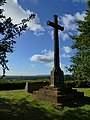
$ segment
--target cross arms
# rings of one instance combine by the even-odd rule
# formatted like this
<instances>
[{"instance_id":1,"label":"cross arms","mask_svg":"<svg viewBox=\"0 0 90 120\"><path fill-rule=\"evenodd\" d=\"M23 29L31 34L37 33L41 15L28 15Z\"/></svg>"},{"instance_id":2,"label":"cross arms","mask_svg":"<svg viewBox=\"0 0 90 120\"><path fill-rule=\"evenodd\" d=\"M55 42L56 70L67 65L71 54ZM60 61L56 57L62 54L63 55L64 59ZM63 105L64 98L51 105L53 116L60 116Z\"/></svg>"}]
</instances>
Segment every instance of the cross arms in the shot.
<instances>
[{"instance_id":1,"label":"cross arms","mask_svg":"<svg viewBox=\"0 0 90 120\"><path fill-rule=\"evenodd\" d=\"M50 21L47 21L47 25L52 26L54 28L56 28L62 31L64 30L64 27L61 26L57 24Z\"/></svg>"}]
</instances>

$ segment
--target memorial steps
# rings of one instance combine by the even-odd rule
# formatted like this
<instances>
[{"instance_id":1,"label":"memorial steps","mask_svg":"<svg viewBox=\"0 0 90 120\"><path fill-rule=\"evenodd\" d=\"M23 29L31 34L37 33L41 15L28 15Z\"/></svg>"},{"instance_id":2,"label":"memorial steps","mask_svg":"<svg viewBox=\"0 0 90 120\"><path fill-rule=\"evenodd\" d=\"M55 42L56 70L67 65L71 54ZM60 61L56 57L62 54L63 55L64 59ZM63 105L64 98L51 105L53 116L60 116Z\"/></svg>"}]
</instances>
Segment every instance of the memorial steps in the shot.
<instances>
[{"instance_id":1,"label":"memorial steps","mask_svg":"<svg viewBox=\"0 0 90 120\"><path fill-rule=\"evenodd\" d=\"M77 101L80 102L78 101L84 97L84 92L79 92L75 89L73 89L70 87L65 86L57 88L49 86L45 86L42 88L38 90L40 91L33 91L33 96L37 99L51 103L55 105L61 105L59 106L70 105L70 104L73 105L78 104Z\"/></svg>"}]
</instances>

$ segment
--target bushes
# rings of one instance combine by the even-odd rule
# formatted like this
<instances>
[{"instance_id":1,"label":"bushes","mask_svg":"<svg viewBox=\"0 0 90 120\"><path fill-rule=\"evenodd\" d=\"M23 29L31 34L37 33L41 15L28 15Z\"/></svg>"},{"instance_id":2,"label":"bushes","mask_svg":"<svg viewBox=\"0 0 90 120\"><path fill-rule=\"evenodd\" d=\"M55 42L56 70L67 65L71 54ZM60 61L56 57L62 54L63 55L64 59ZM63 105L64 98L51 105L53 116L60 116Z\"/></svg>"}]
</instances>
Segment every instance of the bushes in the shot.
<instances>
[{"instance_id":1,"label":"bushes","mask_svg":"<svg viewBox=\"0 0 90 120\"><path fill-rule=\"evenodd\" d=\"M90 82L88 81L79 81L77 87L83 88L87 88L90 87Z\"/></svg>"},{"instance_id":2,"label":"bushes","mask_svg":"<svg viewBox=\"0 0 90 120\"><path fill-rule=\"evenodd\" d=\"M35 83L40 82L42 82L47 81L44 83L46 83L50 80L48 78L36 79L37 80L31 79L12 79L14 78L8 79L5 78L1 79L0 77L0 90L12 90L21 89L25 89L26 82L34 83L37 82Z\"/></svg>"},{"instance_id":3,"label":"bushes","mask_svg":"<svg viewBox=\"0 0 90 120\"><path fill-rule=\"evenodd\" d=\"M21 89L25 89L26 83L27 82L23 82L19 83L0 83L0 90L12 90ZM38 89L43 86L48 85L49 85L49 82L45 81L47 82L31 82L33 83L30 82L31 87L29 88L32 89Z\"/></svg>"},{"instance_id":4,"label":"bushes","mask_svg":"<svg viewBox=\"0 0 90 120\"><path fill-rule=\"evenodd\" d=\"M85 88L89 88L90 86L90 82L89 81L85 81L75 80L73 81L69 81L65 83L67 86L74 87Z\"/></svg>"},{"instance_id":5,"label":"bushes","mask_svg":"<svg viewBox=\"0 0 90 120\"><path fill-rule=\"evenodd\" d=\"M21 81L17 80L9 80L5 79L7 80L3 79L5 80L0 80L0 90L12 90L21 89L25 89L26 82L34 83L37 82L44 82L41 80L19 80ZM86 81L82 80L84 81L80 80L82 81L76 80L69 81L71 80L67 81L64 83L68 86L73 87L86 88L90 88L90 81ZM50 80L48 79L49 80L45 82L46 85L46 83L49 84L48 81Z\"/></svg>"},{"instance_id":6,"label":"bushes","mask_svg":"<svg viewBox=\"0 0 90 120\"><path fill-rule=\"evenodd\" d=\"M78 81L69 81L65 83L67 84L66 85L71 87L75 87L78 83Z\"/></svg>"},{"instance_id":7,"label":"bushes","mask_svg":"<svg viewBox=\"0 0 90 120\"><path fill-rule=\"evenodd\" d=\"M0 90L10 90L23 89L25 88L26 82L21 82L23 83L0 83Z\"/></svg>"}]
</instances>

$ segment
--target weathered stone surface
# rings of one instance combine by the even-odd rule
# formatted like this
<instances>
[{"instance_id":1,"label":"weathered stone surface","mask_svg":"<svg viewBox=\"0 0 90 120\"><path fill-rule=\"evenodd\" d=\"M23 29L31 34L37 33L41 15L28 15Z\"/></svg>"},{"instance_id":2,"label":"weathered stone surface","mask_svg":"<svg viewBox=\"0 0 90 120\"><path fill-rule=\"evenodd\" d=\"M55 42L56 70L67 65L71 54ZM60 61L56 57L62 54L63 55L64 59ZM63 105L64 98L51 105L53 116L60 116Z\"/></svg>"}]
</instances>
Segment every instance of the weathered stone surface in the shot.
<instances>
[{"instance_id":1,"label":"weathered stone surface","mask_svg":"<svg viewBox=\"0 0 90 120\"><path fill-rule=\"evenodd\" d=\"M80 99L80 98L84 97L84 93L82 92L78 92L78 91L64 85L64 76L63 72L60 67L59 64L59 46L58 33L58 29L62 31L63 31L64 28L63 27L58 25L57 16L58 15L54 15L54 22L48 21L47 25L48 24L50 26L54 27L54 68L51 72L50 81L50 86L43 86L43 84L41 83L37 83L36 85L32 85L26 84L27 87L26 87L28 90L28 92L33 92L33 96L40 100L46 101L56 105L67 105L68 103L72 104L70 103L76 104L76 100ZM43 88L41 87L42 85L43 87ZM34 90L39 90L37 91Z\"/></svg>"},{"instance_id":2,"label":"weathered stone surface","mask_svg":"<svg viewBox=\"0 0 90 120\"><path fill-rule=\"evenodd\" d=\"M36 82L32 83L30 82L26 82L26 84L25 88L26 92L31 93L33 93L33 91L38 90L41 88L42 88L47 85L49 85L49 82Z\"/></svg>"},{"instance_id":3,"label":"weathered stone surface","mask_svg":"<svg viewBox=\"0 0 90 120\"><path fill-rule=\"evenodd\" d=\"M43 87L45 88L38 90L40 91L34 91L33 93L34 97L35 97L40 100L46 101L56 105L67 105L69 102L71 104L72 101L73 105L76 101L77 100L82 98L83 96L84 98L84 93L82 92L77 92L77 90L75 90L70 87L65 86L56 88L51 86L47 86L49 87Z\"/></svg>"},{"instance_id":4,"label":"weathered stone surface","mask_svg":"<svg viewBox=\"0 0 90 120\"><path fill-rule=\"evenodd\" d=\"M58 30L59 30L63 31L64 29L65 28L59 25L58 26L58 22L57 15L54 15L53 18L54 18L54 22L48 21L47 24L48 25L54 28L54 68L51 72L51 86L59 87L63 85L64 81L64 76L63 72L60 68L59 61L59 45L58 34Z\"/></svg>"},{"instance_id":5,"label":"weathered stone surface","mask_svg":"<svg viewBox=\"0 0 90 120\"><path fill-rule=\"evenodd\" d=\"M60 68L57 70L53 69L51 72L50 78L50 82L51 86L59 87L64 85L64 76L63 72Z\"/></svg>"}]
</instances>

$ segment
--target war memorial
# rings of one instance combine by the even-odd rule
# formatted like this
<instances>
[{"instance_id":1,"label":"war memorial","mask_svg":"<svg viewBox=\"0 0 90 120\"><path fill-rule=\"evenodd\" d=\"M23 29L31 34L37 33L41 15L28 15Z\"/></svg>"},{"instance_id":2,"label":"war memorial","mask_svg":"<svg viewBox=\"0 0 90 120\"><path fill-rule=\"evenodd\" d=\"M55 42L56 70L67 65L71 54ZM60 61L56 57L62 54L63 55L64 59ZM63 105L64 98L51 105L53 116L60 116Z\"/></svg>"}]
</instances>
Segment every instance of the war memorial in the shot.
<instances>
[{"instance_id":1,"label":"war memorial","mask_svg":"<svg viewBox=\"0 0 90 120\"><path fill-rule=\"evenodd\" d=\"M43 83L38 83L38 84L34 86L30 85L27 82L26 86L27 92L32 92L34 97L38 98L37 99L49 102L53 104L61 106L73 104L77 104L78 99L80 99L84 97L84 93L83 92L79 92L75 89L73 89L70 87L65 85L64 82L64 74L60 67L59 50L59 45L58 30L59 30L63 31L64 29L65 28L59 25L58 24L58 16L56 15L53 16L54 22L48 21L47 20L47 25L53 27L54 29L54 67L52 71L51 70L50 79L50 83L51 84L47 85ZM37 85L38 90L34 90Z\"/></svg>"}]
</instances>

